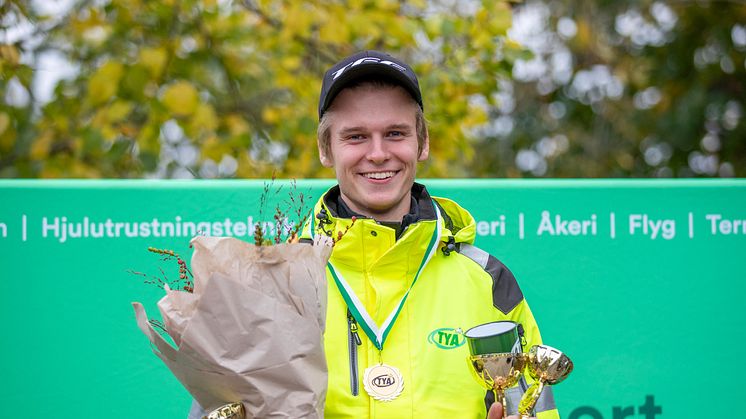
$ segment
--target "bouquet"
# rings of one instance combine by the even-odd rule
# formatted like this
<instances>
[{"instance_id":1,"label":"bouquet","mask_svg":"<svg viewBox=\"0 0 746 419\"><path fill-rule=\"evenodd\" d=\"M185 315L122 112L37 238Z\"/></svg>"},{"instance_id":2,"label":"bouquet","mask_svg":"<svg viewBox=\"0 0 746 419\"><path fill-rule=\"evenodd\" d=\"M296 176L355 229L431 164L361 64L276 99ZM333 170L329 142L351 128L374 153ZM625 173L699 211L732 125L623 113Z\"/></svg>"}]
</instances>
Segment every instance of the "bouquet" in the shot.
<instances>
[{"instance_id":1,"label":"bouquet","mask_svg":"<svg viewBox=\"0 0 746 419\"><path fill-rule=\"evenodd\" d=\"M191 262L194 283L175 291L165 284L166 295L157 303L162 316L162 327L177 347L170 345L148 319L142 304L133 302L138 326L151 342L154 351L203 408L209 411L231 402L242 402L247 417L288 418L322 418L327 384L327 372L323 346L326 306L326 290L325 267L332 250L333 240L320 234L313 244L285 243L268 246L256 245L232 238L199 236L190 241L194 251ZM179 260L183 276L184 262Z\"/></svg>"}]
</instances>

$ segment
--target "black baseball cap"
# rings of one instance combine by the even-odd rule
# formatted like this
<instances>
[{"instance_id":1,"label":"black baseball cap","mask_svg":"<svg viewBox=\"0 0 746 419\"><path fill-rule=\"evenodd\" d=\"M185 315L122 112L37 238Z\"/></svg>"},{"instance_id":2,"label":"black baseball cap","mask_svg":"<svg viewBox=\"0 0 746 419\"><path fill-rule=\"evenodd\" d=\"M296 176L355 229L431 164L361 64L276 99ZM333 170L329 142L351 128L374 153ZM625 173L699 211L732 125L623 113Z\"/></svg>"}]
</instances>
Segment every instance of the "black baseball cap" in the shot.
<instances>
[{"instance_id":1,"label":"black baseball cap","mask_svg":"<svg viewBox=\"0 0 746 419\"><path fill-rule=\"evenodd\" d=\"M347 57L338 62L325 73L322 84L319 103L319 120L321 118L339 92L353 81L364 77L377 76L389 79L405 88L420 106L424 110L422 98L417 78L413 70L405 63L388 54L372 50L365 50Z\"/></svg>"}]
</instances>

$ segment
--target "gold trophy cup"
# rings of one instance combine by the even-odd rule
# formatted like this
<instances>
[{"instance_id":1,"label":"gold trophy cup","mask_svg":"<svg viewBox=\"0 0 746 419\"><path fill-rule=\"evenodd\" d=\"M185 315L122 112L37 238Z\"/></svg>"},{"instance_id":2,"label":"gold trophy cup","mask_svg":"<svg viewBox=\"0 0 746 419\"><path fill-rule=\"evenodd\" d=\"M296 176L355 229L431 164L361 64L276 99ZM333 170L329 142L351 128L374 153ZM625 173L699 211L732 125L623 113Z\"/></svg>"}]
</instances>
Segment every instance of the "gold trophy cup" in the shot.
<instances>
[{"instance_id":1,"label":"gold trophy cup","mask_svg":"<svg viewBox=\"0 0 746 419\"><path fill-rule=\"evenodd\" d=\"M489 354L473 355L469 357L470 365L478 381L485 386L488 390L492 390L495 396L495 401L499 401L504 406L503 417L507 417L507 406L505 394L505 390L515 385L521 376L526 364L527 356L523 353L495 353Z\"/></svg>"},{"instance_id":2,"label":"gold trophy cup","mask_svg":"<svg viewBox=\"0 0 746 419\"><path fill-rule=\"evenodd\" d=\"M573 364L569 357L560 351L552 347L544 345L534 345L526 355L527 370L529 375L533 378L534 382L524 394L521 399L518 409L522 419L530 417L533 410L546 384L547 385L553 385L562 381L569 375L573 368Z\"/></svg>"},{"instance_id":3,"label":"gold trophy cup","mask_svg":"<svg viewBox=\"0 0 746 419\"><path fill-rule=\"evenodd\" d=\"M507 321L497 321L476 326L463 333L468 343L471 356L468 358L471 370L477 381L489 390L492 390L496 401L501 403L504 407L504 417L507 416L508 407L506 403L505 390L515 385L521 376L527 361L527 357L521 350L521 335L518 323Z\"/></svg>"}]
</instances>

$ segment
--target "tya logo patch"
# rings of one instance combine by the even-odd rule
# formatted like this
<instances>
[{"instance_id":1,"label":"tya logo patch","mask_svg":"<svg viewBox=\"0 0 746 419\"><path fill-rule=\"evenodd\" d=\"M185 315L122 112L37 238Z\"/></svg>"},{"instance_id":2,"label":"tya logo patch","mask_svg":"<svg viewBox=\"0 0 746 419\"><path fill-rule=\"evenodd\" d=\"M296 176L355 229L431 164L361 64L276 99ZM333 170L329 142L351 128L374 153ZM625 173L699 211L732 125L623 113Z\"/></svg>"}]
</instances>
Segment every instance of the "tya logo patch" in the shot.
<instances>
[{"instance_id":1,"label":"tya logo patch","mask_svg":"<svg viewBox=\"0 0 746 419\"><path fill-rule=\"evenodd\" d=\"M457 329L449 328L439 328L431 332L428 337L428 341L433 344L442 349L455 349L465 344L466 340L464 336Z\"/></svg>"}]
</instances>

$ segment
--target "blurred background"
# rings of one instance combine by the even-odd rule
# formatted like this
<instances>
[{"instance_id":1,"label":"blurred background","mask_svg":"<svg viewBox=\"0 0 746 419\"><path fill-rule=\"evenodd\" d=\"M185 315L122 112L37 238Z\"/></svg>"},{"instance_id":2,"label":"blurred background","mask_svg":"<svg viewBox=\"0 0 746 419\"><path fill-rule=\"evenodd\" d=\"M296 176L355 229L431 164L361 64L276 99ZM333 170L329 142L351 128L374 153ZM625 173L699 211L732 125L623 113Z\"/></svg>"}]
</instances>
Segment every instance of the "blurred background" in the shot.
<instances>
[{"instance_id":1,"label":"blurred background","mask_svg":"<svg viewBox=\"0 0 746 419\"><path fill-rule=\"evenodd\" d=\"M291 178L325 178L334 176L318 162L315 144L318 94L322 72L341 57L361 49L379 49L400 57L416 68L425 99L425 112L430 123L431 159L420 168L420 177L729 177L746 175L746 124L744 120L746 89L746 4L742 1L577 1L373 0L296 1L282 0L89 0L6 0L0 2L0 177L7 178Z\"/></svg>"}]
</instances>

